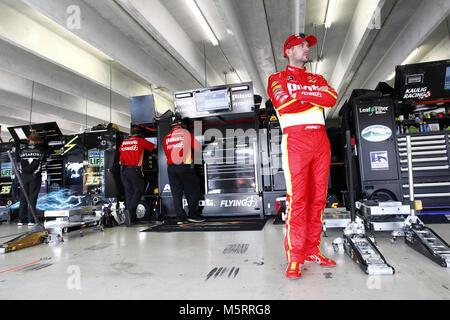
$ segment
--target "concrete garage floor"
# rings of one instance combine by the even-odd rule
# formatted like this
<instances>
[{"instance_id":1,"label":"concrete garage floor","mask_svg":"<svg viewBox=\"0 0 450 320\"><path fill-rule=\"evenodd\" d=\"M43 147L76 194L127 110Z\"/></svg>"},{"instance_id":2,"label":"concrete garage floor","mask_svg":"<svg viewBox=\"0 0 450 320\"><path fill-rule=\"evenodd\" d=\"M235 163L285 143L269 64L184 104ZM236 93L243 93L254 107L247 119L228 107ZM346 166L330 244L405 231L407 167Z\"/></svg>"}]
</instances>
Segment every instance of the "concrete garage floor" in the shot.
<instances>
[{"instance_id":1,"label":"concrete garage floor","mask_svg":"<svg viewBox=\"0 0 450 320\"><path fill-rule=\"evenodd\" d=\"M91 299L212 300L323 300L356 300L360 299L371 300L450 299L450 268L443 268L405 245L403 238L399 238L395 244L391 244L389 232L377 233L378 246L388 262L397 270L392 276L368 276L344 253L334 253L331 242L342 235L342 229L329 229L322 241L322 252L337 261L336 268L325 268L312 263L305 264L303 278L296 280L285 279L284 274L286 265L283 247L283 225L274 225L271 218L262 231L218 232L175 232L169 233L141 232L146 226L128 228L121 226L101 231L86 231L82 238L76 232L68 235L63 243L45 244L5 254L0 256L0 299L58 299ZM3 223L0 227L0 240L6 241L5 236L24 231L29 228ZM429 224L445 241L450 242L450 224Z\"/></svg>"}]
</instances>

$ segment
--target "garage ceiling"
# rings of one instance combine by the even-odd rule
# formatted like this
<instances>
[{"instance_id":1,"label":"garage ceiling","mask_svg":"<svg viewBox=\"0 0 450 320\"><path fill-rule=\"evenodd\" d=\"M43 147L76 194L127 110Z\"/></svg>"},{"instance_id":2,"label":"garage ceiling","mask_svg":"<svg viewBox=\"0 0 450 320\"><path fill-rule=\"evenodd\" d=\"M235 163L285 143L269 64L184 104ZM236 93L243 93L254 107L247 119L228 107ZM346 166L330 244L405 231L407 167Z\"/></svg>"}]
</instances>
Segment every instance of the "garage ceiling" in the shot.
<instances>
[{"instance_id":1,"label":"garage ceiling","mask_svg":"<svg viewBox=\"0 0 450 320\"><path fill-rule=\"evenodd\" d=\"M255 93L267 100L266 88L269 75L285 69L287 60L283 58L282 44L290 34L300 32L317 35L318 43L311 51L311 62L307 64L308 71L316 73L318 58L322 60L320 71L339 94L338 104L327 116L329 125L337 124L339 109L355 88L374 89L381 80L393 85L393 80L389 79L396 65L402 64L412 51L417 53L405 63L450 59L450 2L446 0L337 0L329 29L324 25L330 0L84 0L0 0L0 116L1 134L4 141L10 138L7 127L32 123L56 121L65 134L74 133L97 124L113 122L126 132L129 128L130 120L128 97L154 93L157 112L162 113L173 107L172 94L176 91L222 84L253 81ZM218 41L217 45L213 44L191 9L189 1L199 8Z\"/></svg>"}]
</instances>

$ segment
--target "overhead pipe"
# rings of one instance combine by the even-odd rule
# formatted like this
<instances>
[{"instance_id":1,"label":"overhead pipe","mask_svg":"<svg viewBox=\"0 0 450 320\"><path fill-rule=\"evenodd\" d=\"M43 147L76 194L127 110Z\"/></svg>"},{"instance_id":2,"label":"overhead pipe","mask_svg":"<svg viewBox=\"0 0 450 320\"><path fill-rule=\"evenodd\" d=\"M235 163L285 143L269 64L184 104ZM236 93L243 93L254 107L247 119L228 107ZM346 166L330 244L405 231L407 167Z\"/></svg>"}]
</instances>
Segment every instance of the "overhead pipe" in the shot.
<instances>
[{"instance_id":1,"label":"overhead pipe","mask_svg":"<svg viewBox=\"0 0 450 320\"><path fill-rule=\"evenodd\" d=\"M293 13L292 26L292 30L293 34L297 34L306 32L305 31L305 26L306 4L306 0L292 0Z\"/></svg>"}]
</instances>

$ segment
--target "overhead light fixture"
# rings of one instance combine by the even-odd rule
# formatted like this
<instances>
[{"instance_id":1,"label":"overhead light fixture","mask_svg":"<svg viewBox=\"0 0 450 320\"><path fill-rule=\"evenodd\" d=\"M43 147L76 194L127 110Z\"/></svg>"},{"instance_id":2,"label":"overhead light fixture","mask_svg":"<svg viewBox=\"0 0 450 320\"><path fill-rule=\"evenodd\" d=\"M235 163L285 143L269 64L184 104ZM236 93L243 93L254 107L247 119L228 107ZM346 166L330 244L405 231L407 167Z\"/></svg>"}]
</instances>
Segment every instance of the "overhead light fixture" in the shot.
<instances>
[{"instance_id":1,"label":"overhead light fixture","mask_svg":"<svg viewBox=\"0 0 450 320\"><path fill-rule=\"evenodd\" d=\"M329 0L327 10L325 22L325 28L327 28L328 29L331 25L334 12L336 3L336 0Z\"/></svg>"},{"instance_id":2,"label":"overhead light fixture","mask_svg":"<svg viewBox=\"0 0 450 320\"><path fill-rule=\"evenodd\" d=\"M403 65L407 63L409 61L418 53L419 49L420 48L416 48L416 49L412 51L410 55L400 64Z\"/></svg>"},{"instance_id":3,"label":"overhead light fixture","mask_svg":"<svg viewBox=\"0 0 450 320\"><path fill-rule=\"evenodd\" d=\"M218 41L214 33L203 15L198 6L195 0L186 0L186 1L190 8L193 13L203 29L206 33L210 41L214 46L218 46Z\"/></svg>"}]
</instances>

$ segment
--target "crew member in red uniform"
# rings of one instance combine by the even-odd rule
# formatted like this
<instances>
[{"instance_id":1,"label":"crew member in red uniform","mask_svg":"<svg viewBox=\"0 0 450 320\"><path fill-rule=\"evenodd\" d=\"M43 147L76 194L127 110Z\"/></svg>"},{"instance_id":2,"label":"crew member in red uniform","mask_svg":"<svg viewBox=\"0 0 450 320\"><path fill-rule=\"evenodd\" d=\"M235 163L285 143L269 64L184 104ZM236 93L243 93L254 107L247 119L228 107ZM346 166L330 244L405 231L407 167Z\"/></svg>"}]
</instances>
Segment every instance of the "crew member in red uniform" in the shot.
<instances>
[{"instance_id":1,"label":"crew member in red uniform","mask_svg":"<svg viewBox=\"0 0 450 320\"><path fill-rule=\"evenodd\" d=\"M164 149L167 159L169 183L173 200L174 207L177 218L177 224L184 224L188 221L193 222L202 222L206 220L201 216L198 203L200 199L200 189L199 180L195 172L193 161L193 150L201 150L201 145L187 129L187 123L176 116L172 124L172 129L165 137L163 143ZM182 200L184 192L188 205L189 212L187 218L183 206Z\"/></svg>"},{"instance_id":2,"label":"crew member in red uniform","mask_svg":"<svg viewBox=\"0 0 450 320\"><path fill-rule=\"evenodd\" d=\"M136 210L145 188L144 176L142 170L142 165L144 153L144 150L152 151L157 147L145 139L143 133L143 129L138 126L132 126L130 133L131 133L131 137L123 141L119 149L120 153L121 178L124 188L126 208L125 213L126 218L125 223L129 227L136 219Z\"/></svg>"},{"instance_id":3,"label":"crew member in red uniform","mask_svg":"<svg viewBox=\"0 0 450 320\"><path fill-rule=\"evenodd\" d=\"M323 212L326 200L331 153L329 141L325 128L324 110L334 106L337 99L337 92L329 86L323 76L306 72L305 64L309 61L309 48L317 43L317 38L313 35L298 34L289 36L284 45L284 53L289 62L285 70L271 75L268 81L268 93L275 109L283 132L282 143L282 159L287 189L286 202L286 226L285 247L288 264L285 277L292 278L301 278L301 267L305 261L314 261L323 266L334 266L335 262L322 255L320 251Z\"/></svg>"}]
</instances>

